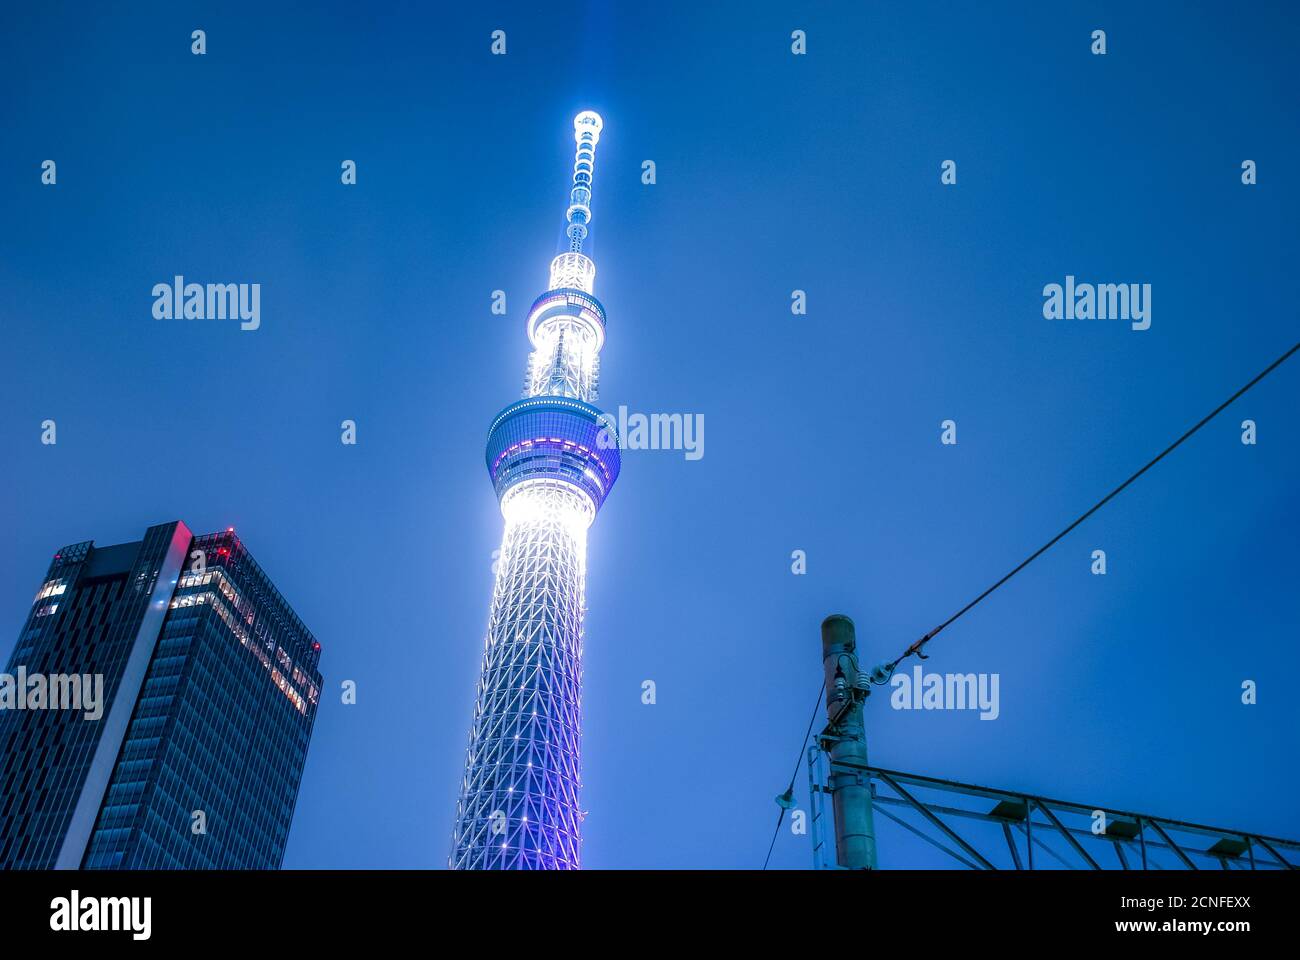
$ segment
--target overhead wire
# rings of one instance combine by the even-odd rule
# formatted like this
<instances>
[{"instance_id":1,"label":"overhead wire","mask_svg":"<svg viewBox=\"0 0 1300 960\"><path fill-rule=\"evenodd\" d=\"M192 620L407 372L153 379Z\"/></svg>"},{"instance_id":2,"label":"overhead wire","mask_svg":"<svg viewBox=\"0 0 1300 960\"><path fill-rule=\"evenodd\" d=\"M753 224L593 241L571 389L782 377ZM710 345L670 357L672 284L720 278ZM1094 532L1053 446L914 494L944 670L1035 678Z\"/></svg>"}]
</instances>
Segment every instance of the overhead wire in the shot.
<instances>
[{"instance_id":1,"label":"overhead wire","mask_svg":"<svg viewBox=\"0 0 1300 960\"><path fill-rule=\"evenodd\" d=\"M901 661L914 654L921 659L928 659L922 649L929 641L1011 579L1091 516L1263 379L1300 349L1300 343L1297 343L1275 360L1218 406L1062 530L959 610L908 647L900 656L887 665L888 669L883 679L872 680L878 684L888 682L888 678Z\"/></svg>"}]
</instances>

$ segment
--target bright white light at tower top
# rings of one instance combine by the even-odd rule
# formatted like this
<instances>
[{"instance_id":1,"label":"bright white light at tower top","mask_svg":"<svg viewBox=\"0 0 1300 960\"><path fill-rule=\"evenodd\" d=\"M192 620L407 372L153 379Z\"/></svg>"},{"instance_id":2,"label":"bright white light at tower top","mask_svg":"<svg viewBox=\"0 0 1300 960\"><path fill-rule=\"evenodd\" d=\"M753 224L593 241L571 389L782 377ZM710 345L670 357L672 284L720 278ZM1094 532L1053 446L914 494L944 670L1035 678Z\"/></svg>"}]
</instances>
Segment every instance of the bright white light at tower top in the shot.
<instances>
[{"instance_id":1,"label":"bright white light at tower top","mask_svg":"<svg viewBox=\"0 0 1300 960\"><path fill-rule=\"evenodd\" d=\"M575 141L581 142L583 133L589 130L592 134L593 143L598 142L603 125L603 121L599 114L590 110L584 110L574 117Z\"/></svg>"}]
</instances>

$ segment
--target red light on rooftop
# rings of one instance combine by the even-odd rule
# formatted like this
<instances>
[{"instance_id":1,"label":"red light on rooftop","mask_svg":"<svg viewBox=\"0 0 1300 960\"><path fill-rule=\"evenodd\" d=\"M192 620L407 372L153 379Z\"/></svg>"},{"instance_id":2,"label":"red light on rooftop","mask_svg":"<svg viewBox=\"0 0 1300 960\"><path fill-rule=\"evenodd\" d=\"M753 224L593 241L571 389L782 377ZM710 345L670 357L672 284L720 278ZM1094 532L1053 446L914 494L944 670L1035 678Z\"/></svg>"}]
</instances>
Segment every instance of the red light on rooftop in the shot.
<instances>
[{"instance_id":1,"label":"red light on rooftop","mask_svg":"<svg viewBox=\"0 0 1300 960\"><path fill-rule=\"evenodd\" d=\"M228 549L223 547L218 549L218 554L222 556L228 555L229 552Z\"/></svg>"},{"instance_id":2,"label":"red light on rooftop","mask_svg":"<svg viewBox=\"0 0 1300 960\"><path fill-rule=\"evenodd\" d=\"M321 649L321 644L314 641L312 647L314 652L319 652Z\"/></svg>"}]
</instances>

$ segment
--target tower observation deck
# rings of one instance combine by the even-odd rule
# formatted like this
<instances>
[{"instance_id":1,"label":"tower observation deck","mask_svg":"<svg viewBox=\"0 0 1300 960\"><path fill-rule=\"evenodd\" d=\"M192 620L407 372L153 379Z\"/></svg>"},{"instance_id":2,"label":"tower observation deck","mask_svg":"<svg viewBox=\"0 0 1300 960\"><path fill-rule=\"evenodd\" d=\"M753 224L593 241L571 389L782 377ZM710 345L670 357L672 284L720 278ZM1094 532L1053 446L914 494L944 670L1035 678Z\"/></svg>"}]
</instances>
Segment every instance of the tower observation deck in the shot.
<instances>
[{"instance_id":1,"label":"tower observation deck","mask_svg":"<svg viewBox=\"0 0 1300 960\"><path fill-rule=\"evenodd\" d=\"M618 477L621 462L616 438L596 405L600 352L605 340L606 311L593 294L596 266L582 251L589 230L595 153L603 125L598 114L587 110L574 117L575 160L566 218L567 247L550 264L549 288L530 307L525 330L531 345L522 398L504 408L489 425L486 461L505 522L489 617L486 644L452 842L450 866L465 869L577 869L580 865L581 661L585 607L586 532Z\"/></svg>"}]
</instances>

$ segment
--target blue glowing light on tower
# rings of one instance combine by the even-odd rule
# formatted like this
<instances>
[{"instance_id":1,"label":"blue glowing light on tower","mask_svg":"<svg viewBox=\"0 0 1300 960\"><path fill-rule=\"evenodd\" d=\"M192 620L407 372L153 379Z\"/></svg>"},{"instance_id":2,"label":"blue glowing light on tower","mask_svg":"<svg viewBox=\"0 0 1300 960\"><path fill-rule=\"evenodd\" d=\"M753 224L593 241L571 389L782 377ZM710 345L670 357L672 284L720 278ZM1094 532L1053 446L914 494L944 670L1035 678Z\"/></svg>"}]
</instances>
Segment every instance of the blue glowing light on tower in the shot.
<instances>
[{"instance_id":1,"label":"blue glowing light on tower","mask_svg":"<svg viewBox=\"0 0 1300 960\"><path fill-rule=\"evenodd\" d=\"M592 175L603 120L586 110L574 117L575 163L566 216L567 249L551 261L549 287L529 309L525 331L532 345L522 398L501 410L489 427L486 460L505 522L489 618L485 651L449 863L461 869L577 869L580 865L581 662L585 608L586 533L620 472L619 448L607 420L594 404L606 324L605 309L592 294L596 267L582 251L591 218Z\"/></svg>"}]
</instances>

